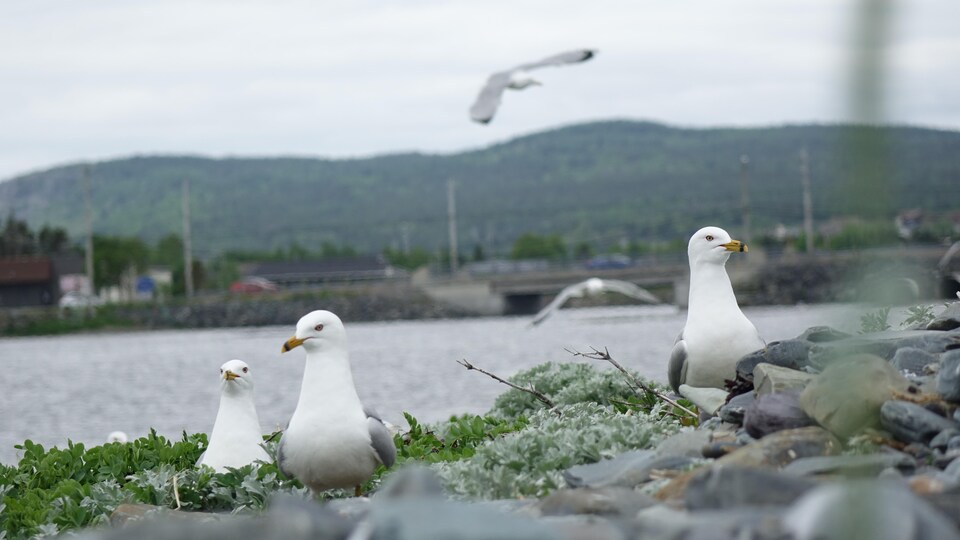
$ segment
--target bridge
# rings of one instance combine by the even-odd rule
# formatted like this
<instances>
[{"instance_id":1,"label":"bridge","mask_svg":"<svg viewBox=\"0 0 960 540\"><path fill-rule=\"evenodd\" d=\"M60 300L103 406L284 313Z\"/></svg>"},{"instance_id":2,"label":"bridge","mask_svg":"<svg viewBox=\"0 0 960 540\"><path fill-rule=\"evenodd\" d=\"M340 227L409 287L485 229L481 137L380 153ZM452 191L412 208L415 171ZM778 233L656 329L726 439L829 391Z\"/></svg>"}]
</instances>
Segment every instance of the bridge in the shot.
<instances>
[{"instance_id":1,"label":"bridge","mask_svg":"<svg viewBox=\"0 0 960 540\"><path fill-rule=\"evenodd\" d=\"M629 281L649 290L665 302L685 307L689 288L689 270L685 256L639 260L630 266L610 269L593 269L571 266L526 268L522 271L510 271L509 267L487 273L471 273L468 268L453 276L419 272L411 280L433 299L484 315L534 314L565 287L593 277ZM911 267L911 275L925 297L951 297L959 284L951 281L953 272L941 263L947 248L942 246L900 247L850 251L820 252L810 255L801 253L781 254L752 250L747 257L732 257L726 267L738 294L756 284L759 272L775 272L786 280L793 279L798 267L831 265L855 268L868 262L895 262ZM949 268L960 268L960 256L956 256Z\"/></svg>"}]
</instances>

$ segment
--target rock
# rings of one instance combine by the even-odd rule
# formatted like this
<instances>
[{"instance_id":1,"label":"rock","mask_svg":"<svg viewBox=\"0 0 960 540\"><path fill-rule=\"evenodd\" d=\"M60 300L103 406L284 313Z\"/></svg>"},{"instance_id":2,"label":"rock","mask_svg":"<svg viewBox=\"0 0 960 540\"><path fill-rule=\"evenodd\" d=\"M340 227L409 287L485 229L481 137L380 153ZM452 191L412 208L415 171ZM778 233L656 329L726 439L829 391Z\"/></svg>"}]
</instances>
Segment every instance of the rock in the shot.
<instances>
[{"instance_id":1,"label":"rock","mask_svg":"<svg viewBox=\"0 0 960 540\"><path fill-rule=\"evenodd\" d=\"M693 403L700 409L701 413L709 415L714 415L719 408L725 403L728 396L728 392L724 390L716 388L700 387L694 387L683 384L679 388L679 394Z\"/></svg>"},{"instance_id":2,"label":"rock","mask_svg":"<svg viewBox=\"0 0 960 540\"><path fill-rule=\"evenodd\" d=\"M719 458L728 454L745 445L738 442L714 442L704 446L701 450L701 453L704 458L714 459Z\"/></svg>"},{"instance_id":3,"label":"rock","mask_svg":"<svg viewBox=\"0 0 960 540\"><path fill-rule=\"evenodd\" d=\"M753 381L755 367L762 363L798 370L804 368L808 363L808 357L813 344L804 340L786 340L771 342L763 349L747 354L738 361L736 367L737 375L749 381Z\"/></svg>"},{"instance_id":4,"label":"rock","mask_svg":"<svg viewBox=\"0 0 960 540\"><path fill-rule=\"evenodd\" d=\"M897 350L905 348L915 348L933 354L939 354L954 348L960 345L960 334L950 332L924 331L909 331L903 332L894 331L883 334L886 336L890 336L890 340L895 346Z\"/></svg>"},{"instance_id":5,"label":"rock","mask_svg":"<svg viewBox=\"0 0 960 540\"><path fill-rule=\"evenodd\" d=\"M834 363L846 361L850 357L866 355L876 356L886 360L892 359L898 347L893 343L888 341L868 339L864 337L857 337L837 342L814 346L809 353L808 370L816 372L821 372Z\"/></svg>"},{"instance_id":6,"label":"rock","mask_svg":"<svg viewBox=\"0 0 960 540\"><path fill-rule=\"evenodd\" d=\"M664 505L657 505L638 512L635 521L637 528L632 538L648 540L707 540L764 539L783 538L777 535L779 531L778 521L779 510L774 508L742 508L719 511L706 510L695 512L685 512L676 510Z\"/></svg>"},{"instance_id":7,"label":"rock","mask_svg":"<svg viewBox=\"0 0 960 540\"><path fill-rule=\"evenodd\" d=\"M761 363L754 368L753 377L755 391L758 396L795 390L799 392L816 376L811 374L793 369L778 366L766 363Z\"/></svg>"},{"instance_id":8,"label":"rock","mask_svg":"<svg viewBox=\"0 0 960 540\"><path fill-rule=\"evenodd\" d=\"M677 469L689 465L692 461L690 457L671 455L660 455L656 452L649 450L636 450L623 453L614 458L590 464L574 466L563 472L563 476L568 486L575 488L590 487L594 488L616 486L632 488L640 484L650 480L650 474L652 470Z\"/></svg>"},{"instance_id":9,"label":"rock","mask_svg":"<svg viewBox=\"0 0 960 540\"><path fill-rule=\"evenodd\" d=\"M809 426L815 424L804 411L800 405L798 392L784 392L782 393L760 395L745 412L743 426L747 433L754 438L761 438L778 431Z\"/></svg>"},{"instance_id":10,"label":"rock","mask_svg":"<svg viewBox=\"0 0 960 540\"><path fill-rule=\"evenodd\" d=\"M944 516L953 521L955 527L960 531L960 490L947 491L947 492L927 494L922 498L927 502Z\"/></svg>"},{"instance_id":11,"label":"rock","mask_svg":"<svg viewBox=\"0 0 960 540\"><path fill-rule=\"evenodd\" d=\"M621 517L631 517L641 510L656 503L652 498L629 488L618 487L558 489L538 502L534 507L542 516L558 516L588 514Z\"/></svg>"},{"instance_id":12,"label":"rock","mask_svg":"<svg viewBox=\"0 0 960 540\"><path fill-rule=\"evenodd\" d=\"M957 540L957 532L952 523L923 500L895 482L869 481L831 483L809 491L788 510L783 520L785 529L797 540L869 539L874 540Z\"/></svg>"},{"instance_id":13,"label":"rock","mask_svg":"<svg viewBox=\"0 0 960 540\"><path fill-rule=\"evenodd\" d=\"M880 408L884 402L891 400L894 391L904 391L909 385L908 381L886 361L874 355L855 355L832 364L809 383L800 395L800 403L805 413L819 424L838 436L847 437L865 428L878 426L880 418Z\"/></svg>"},{"instance_id":14,"label":"rock","mask_svg":"<svg viewBox=\"0 0 960 540\"><path fill-rule=\"evenodd\" d=\"M940 369L937 375L936 384L937 391L943 399L953 402L960 402L960 349L956 350L952 350L942 356Z\"/></svg>"},{"instance_id":15,"label":"rock","mask_svg":"<svg viewBox=\"0 0 960 540\"><path fill-rule=\"evenodd\" d=\"M719 465L733 465L763 467L781 467L799 458L836 454L841 448L840 442L829 432L819 427L806 427L802 428L779 431L738 449L720 458L715 462Z\"/></svg>"},{"instance_id":16,"label":"rock","mask_svg":"<svg viewBox=\"0 0 960 540\"><path fill-rule=\"evenodd\" d=\"M754 392L748 392L736 396L732 398L718 410L717 415L724 421L736 424L742 424L744 414L746 409L756 398Z\"/></svg>"},{"instance_id":17,"label":"rock","mask_svg":"<svg viewBox=\"0 0 960 540\"><path fill-rule=\"evenodd\" d=\"M924 375L924 367L937 362L937 357L923 350L911 347L905 347L897 350L894 356L891 360L891 365L898 370L907 372L916 375Z\"/></svg>"},{"instance_id":18,"label":"rock","mask_svg":"<svg viewBox=\"0 0 960 540\"><path fill-rule=\"evenodd\" d=\"M687 430L679 432L661 441L654 450L657 455L662 456L684 456L694 458L702 456L701 451L702 447L710 442L712 437L711 431L698 429L696 430Z\"/></svg>"},{"instance_id":19,"label":"rock","mask_svg":"<svg viewBox=\"0 0 960 540\"><path fill-rule=\"evenodd\" d=\"M927 330L944 331L948 331L960 328L960 302L953 302L946 307L937 317L926 326Z\"/></svg>"},{"instance_id":20,"label":"rock","mask_svg":"<svg viewBox=\"0 0 960 540\"><path fill-rule=\"evenodd\" d=\"M794 339L806 341L813 343L822 343L842 340L851 337L851 334L846 333L832 328L828 326L815 326L807 329L799 336Z\"/></svg>"},{"instance_id":21,"label":"rock","mask_svg":"<svg viewBox=\"0 0 960 540\"><path fill-rule=\"evenodd\" d=\"M374 498L401 498L408 497L431 498L445 498L446 495L440 479L436 472L424 465L407 465L389 475L383 485L375 494Z\"/></svg>"},{"instance_id":22,"label":"rock","mask_svg":"<svg viewBox=\"0 0 960 540\"><path fill-rule=\"evenodd\" d=\"M881 426L902 442L928 444L937 434L946 429L957 428L957 424L951 420L936 414L914 403L892 400L883 404L881 408Z\"/></svg>"},{"instance_id":23,"label":"rock","mask_svg":"<svg viewBox=\"0 0 960 540\"><path fill-rule=\"evenodd\" d=\"M685 494L686 507L690 510L712 509L719 510L751 506L786 506L817 484L813 481L792 476L779 474L770 470L747 467L717 465L701 471L688 482Z\"/></svg>"},{"instance_id":24,"label":"rock","mask_svg":"<svg viewBox=\"0 0 960 540\"><path fill-rule=\"evenodd\" d=\"M798 459L783 468L783 473L800 476L815 475L841 475L849 477L874 477L880 474L885 469L894 468L904 470L913 470L916 466L916 461L910 456L900 452L893 451L881 453L862 455L846 455L811 457Z\"/></svg>"},{"instance_id":25,"label":"rock","mask_svg":"<svg viewBox=\"0 0 960 540\"><path fill-rule=\"evenodd\" d=\"M929 447L945 451L950 448L951 440L956 439L960 445L960 429L956 428L946 428L930 440Z\"/></svg>"},{"instance_id":26,"label":"rock","mask_svg":"<svg viewBox=\"0 0 960 540\"><path fill-rule=\"evenodd\" d=\"M562 540L627 540L633 537L627 530L629 528L620 523L615 523L610 520L590 515L585 516L575 515L574 516L550 517L544 518L538 521L555 533L551 538Z\"/></svg>"},{"instance_id":27,"label":"rock","mask_svg":"<svg viewBox=\"0 0 960 540\"><path fill-rule=\"evenodd\" d=\"M953 460L938 476L944 481L954 486L960 487L960 460Z\"/></svg>"},{"instance_id":28,"label":"rock","mask_svg":"<svg viewBox=\"0 0 960 540\"><path fill-rule=\"evenodd\" d=\"M458 502L432 499L386 499L374 502L366 521L358 526L366 528L370 535L358 535L356 529L353 534L360 538L400 540L448 540L454 538L461 540L538 540L557 537L553 530L536 520L513 514L505 514L489 507Z\"/></svg>"},{"instance_id":29,"label":"rock","mask_svg":"<svg viewBox=\"0 0 960 540\"><path fill-rule=\"evenodd\" d=\"M218 521L222 519L229 519L233 516L226 514L219 514L203 512L192 512L173 510L166 507L139 503L125 503L117 506L110 518L110 524L116 527L123 527L142 520L149 520L161 518L165 520L186 520L196 522L203 522Z\"/></svg>"}]
</instances>

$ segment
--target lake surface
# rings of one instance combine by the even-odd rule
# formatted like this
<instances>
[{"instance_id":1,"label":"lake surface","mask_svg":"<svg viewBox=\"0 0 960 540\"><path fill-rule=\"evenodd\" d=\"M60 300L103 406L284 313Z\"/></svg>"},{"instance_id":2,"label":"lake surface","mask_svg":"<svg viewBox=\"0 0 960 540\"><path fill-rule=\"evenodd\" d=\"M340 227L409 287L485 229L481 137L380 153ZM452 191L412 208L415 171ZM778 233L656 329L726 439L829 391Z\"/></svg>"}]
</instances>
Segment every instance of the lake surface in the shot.
<instances>
[{"instance_id":1,"label":"lake surface","mask_svg":"<svg viewBox=\"0 0 960 540\"><path fill-rule=\"evenodd\" d=\"M182 431L210 433L219 403L219 365L235 357L247 362L255 379L255 397L263 430L267 433L286 425L297 402L304 361L302 348L281 355L281 344L293 334L295 320L287 327L243 328L112 333L0 339L0 462L13 465L18 455L13 446L28 438L45 446L64 445L67 439L93 446L102 443L111 431L121 430L133 437L143 436L152 427L164 435L178 440ZM673 306L630 306L562 310L538 327L526 328L529 318L507 317L453 320L346 323L355 381L361 398L389 421L404 426L403 410L423 421L435 421L456 413L484 413L506 387L476 372L469 372L455 362L461 358L503 377L546 361L579 362L563 349L607 348L620 363L658 381L665 382L667 357L687 315ZM827 324L850 331L859 328L860 307L845 305L756 307L743 310L767 341L794 337L810 326Z\"/></svg>"}]
</instances>

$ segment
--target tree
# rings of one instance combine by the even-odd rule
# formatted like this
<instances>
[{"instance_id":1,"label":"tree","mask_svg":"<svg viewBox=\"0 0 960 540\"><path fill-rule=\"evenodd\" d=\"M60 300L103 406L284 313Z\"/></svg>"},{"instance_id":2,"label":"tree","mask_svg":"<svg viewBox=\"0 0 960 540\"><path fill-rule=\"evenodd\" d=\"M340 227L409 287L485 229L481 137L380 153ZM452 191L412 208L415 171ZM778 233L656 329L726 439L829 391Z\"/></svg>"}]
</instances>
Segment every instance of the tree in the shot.
<instances>
[{"instance_id":1,"label":"tree","mask_svg":"<svg viewBox=\"0 0 960 540\"><path fill-rule=\"evenodd\" d=\"M151 255L151 262L168 266L172 268L183 265L184 255L183 246L183 242L180 236L173 233L171 233L159 239Z\"/></svg>"},{"instance_id":2,"label":"tree","mask_svg":"<svg viewBox=\"0 0 960 540\"><path fill-rule=\"evenodd\" d=\"M34 235L25 221L19 220L11 213L7 218L2 234L0 234L0 256L6 256L29 255L36 253L36 240Z\"/></svg>"},{"instance_id":3,"label":"tree","mask_svg":"<svg viewBox=\"0 0 960 540\"><path fill-rule=\"evenodd\" d=\"M41 254L51 255L66 252L69 246L69 239L65 229L57 227L52 227L45 225L40 231L38 235L38 249Z\"/></svg>"},{"instance_id":4,"label":"tree","mask_svg":"<svg viewBox=\"0 0 960 540\"><path fill-rule=\"evenodd\" d=\"M514 243L511 250L511 259L526 259L543 258L553 260L562 260L566 258L567 254L566 247L560 235L543 236L533 233L527 233L520 236Z\"/></svg>"},{"instance_id":5,"label":"tree","mask_svg":"<svg viewBox=\"0 0 960 540\"><path fill-rule=\"evenodd\" d=\"M111 237L95 235L93 239L94 250L95 280L95 288L119 284L122 276L131 267L138 271L142 270L146 267L149 257L149 247L137 237Z\"/></svg>"}]
</instances>

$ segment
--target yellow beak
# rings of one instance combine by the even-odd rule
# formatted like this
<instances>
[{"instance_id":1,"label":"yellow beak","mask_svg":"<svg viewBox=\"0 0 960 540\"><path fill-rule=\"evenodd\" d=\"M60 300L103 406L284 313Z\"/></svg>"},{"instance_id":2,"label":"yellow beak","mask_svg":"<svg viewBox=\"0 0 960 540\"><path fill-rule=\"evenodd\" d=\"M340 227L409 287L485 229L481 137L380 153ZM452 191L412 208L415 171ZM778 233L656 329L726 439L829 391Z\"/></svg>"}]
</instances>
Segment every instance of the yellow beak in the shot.
<instances>
[{"instance_id":1,"label":"yellow beak","mask_svg":"<svg viewBox=\"0 0 960 540\"><path fill-rule=\"evenodd\" d=\"M294 337L292 337L283 344L281 352L285 353L303 344L305 340Z\"/></svg>"},{"instance_id":2,"label":"yellow beak","mask_svg":"<svg viewBox=\"0 0 960 540\"><path fill-rule=\"evenodd\" d=\"M240 377L236 374L231 371L228 370L224 372L224 379L228 381L231 381Z\"/></svg>"},{"instance_id":3,"label":"yellow beak","mask_svg":"<svg viewBox=\"0 0 960 540\"><path fill-rule=\"evenodd\" d=\"M744 243L738 240L731 240L730 242L720 245L728 251L737 252L748 252L748 246Z\"/></svg>"}]
</instances>

